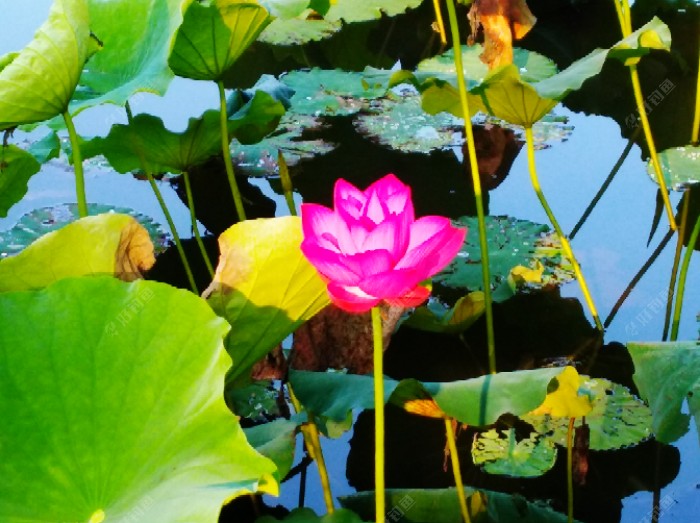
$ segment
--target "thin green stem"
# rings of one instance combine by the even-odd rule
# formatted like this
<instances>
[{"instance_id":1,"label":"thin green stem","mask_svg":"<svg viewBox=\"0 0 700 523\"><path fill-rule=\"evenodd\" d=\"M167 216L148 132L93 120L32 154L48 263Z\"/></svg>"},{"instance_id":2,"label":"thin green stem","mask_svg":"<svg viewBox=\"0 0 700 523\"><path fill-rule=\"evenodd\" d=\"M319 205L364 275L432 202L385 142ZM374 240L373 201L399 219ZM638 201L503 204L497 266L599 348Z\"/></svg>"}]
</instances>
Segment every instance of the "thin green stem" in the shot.
<instances>
[{"instance_id":1,"label":"thin green stem","mask_svg":"<svg viewBox=\"0 0 700 523\"><path fill-rule=\"evenodd\" d=\"M195 211L194 201L188 172L184 170L183 176L190 215L191 223L194 235L210 277L213 279L214 275L214 270L199 232Z\"/></svg>"},{"instance_id":2,"label":"thin green stem","mask_svg":"<svg viewBox=\"0 0 700 523\"><path fill-rule=\"evenodd\" d=\"M700 128L700 52L699 54L697 80L696 91L695 110L691 135L691 143L697 144L699 140Z\"/></svg>"},{"instance_id":3,"label":"thin green stem","mask_svg":"<svg viewBox=\"0 0 700 523\"><path fill-rule=\"evenodd\" d=\"M308 452L316 462L323 491L325 505L328 513L332 514L335 510L329 477L321 444L318 429L313 419L312 413L308 412L309 422L302 428L302 432ZM302 411L302 407L294 393L291 384L287 383L290 399L295 410L298 413Z\"/></svg>"},{"instance_id":4,"label":"thin green stem","mask_svg":"<svg viewBox=\"0 0 700 523\"><path fill-rule=\"evenodd\" d=\"M176 247L180 256L190 286L193 293L199 294L192 271L186 257L182 244L171 215L153 176L148 169L144 169L145 174L153 192L164 214L172 235L174 239ZM143 166L143 160L141 162Z\"/></svg>"},{"instance_id":5,"label":"thin green stem","mask_svg":"<svg viewBox=\"0 0 700 523\"><path fill-rule=\"evenodd\" d=\"M373 335L373 367L374 389L375 429L375 513L376 523L384 523L386 510L384 473L385 469L385 462L384 405L383 358L383 346L381 312L380 307L376 306L371 309L371 315Z\"/></svg>"},{"instance_id":6,"label":"thin green stem","mask_svg":"<svg viewBox=\"0 0 700 523\"><path fill-rule=\"evenodd\" d=\"M471 522L465 496L463 482L461 472L460 463L455 440L454 431L453 420L449 418L445 418L445 428L447 440L451 461L454 479L463 520L466 523L471 523Z\"/></svg>"},{"instance_id":7,"label":"thin green stem","mask_svg":"<svg viewBox=\"0 0 700 523\"><path fill-rule=\"evenodd\" d=\"M670 226L673 231L677 230L677 225L675 221L675 214L670 199L668 190L658 157L645 107L638 72L635 64L629 66L635 99L640 119L649 151L650 156L655 173L657 182L659 184Z\"/></svg>"},{"instance_id":8,"label":"thin green stem","mask_svg":"<svg viewBox=\"0 0 700 523\"><path fill-rule=\"evenodd\" d=\"M87 202L85 190L85 181L79 142L77 133L71 115L67 109L63 114L63 116L68 132L71 145L76 185L76 194L79 217L82 218L88 216Z\"/></svg>"},{"instance_id":9,"label":"thin green stem","mask_svg":"<svg viewBox=\"0 0 700 523\"><path fill-rule=\"evenodd\" d=\"M433 0L433 4L436 20L436 22L442 45L446 45L447 41L445 27L444 22L441 11L440 4L440 0Z\"/></svg>"},{"instance_id":10,"label":"thin green stem","mask_svg":"<svg viewBox=\"0 0 700 523\"><path fill-rule=\"evenodd\" d=\"M474 191L478 222L482 275L482 284L485 297L485 310L489 365L489 373L496 373L495 335L493 321L493 310L490 280L489 256L483 202L482 191L472 126L466 86L463 71L461 48L458 24L455 7L453 0L447 0L446 2L453 46L455 50L454 54L455 68L462 74L457 74L457 80L461 106L463 115L470 167Z\"/></svg>"},{"instance_id":11,"label":"thin green stem","mask_svg":"<svg viewBox=\"0 0 700 523\"><path fill-rule=\"evenodd\" d=\"M606 191L629 154L640 131L641 130L637 127L630 138L620 157L618 159L608 176L601 186L599 190L588 206L579 220L570 233L568 237L572 240L586 221L601 198Z\"/></svg>"},{"instance_id":12,"label":"thin green stem","mask_svg":"<svg viewBox=\"0 0 700 523\"><path fill-rule=\"evenodd\" d=\"M574 496L573 491L573 439L575 418L571 417L569 420L567 435L567 508L568 522L573 523Z\"/></svg>"},{"instance_id":13,"label":"thin green stem","mask_svg":"<svg viewBox=\"0 0 700 523\"><path fill-rule=\"evenodd\" d=\"M217 84L219 92L220 104L220 124L221 130L222 152L227 176L231 190L238 219L242 221L246 220L246 217L240 192L235 178L230 149L230 139L228 131L228 120L226 104L225 91L223 81L219 80Z\"/></svg>"},{"instance_id":14,"label":"thin green stem","mask_svg":"<svg viewBox=\"0 0 700 523\"><path fill-rule=\"evenodd\" d=\"M668 337L671 321L673 300L677 278L678 271L681 259L682 249L687 226L691 192L686 190L685 198L681 215L681 222L679 226L676 246L667 296L664 324L662 336L662 341L666 341Z\"/></svg>"},{"instance_id":15,"label":"thin green stem","mask_svg":"<svg viewBox=\"0 0 700 523\"><path fill-rule=\"evenodd\" d=\"M293 186L286 161L281 150L278 150L278 166L281 183L286 202L291 216L297 216L296 206L293 197Z\"/></svg>"},{"instance_id":16,"label":"thin green stem","mask_svg":"<svg viewBox=\"0 0 700 523\"><path fill-rule=\"evenodd\" d=\"M677 340L683 302L687 274L694 248L700 235L700 214L696 221L686 248L683 259L679 275L678 285L674 309L673 323L672 323L670 340L675 341Z\"/></svg>"},{"instance_id":17,"label":"thin green stem","mask_svg":"<svg viewBox=\"0 0 700 523\"><path fill-rule=\"evenodd\" d=\"M532 185L543 208L560 239L565 254L571 263L576 277L579 283L585 299L597 328L602 333L604 329L579 264L575 256L568 240L564 234L549 205L541 189L536 170L534 148L534 140L532 127L526 127L525 130L527 146L528 163Z\"/></svg>"}]
</instances>

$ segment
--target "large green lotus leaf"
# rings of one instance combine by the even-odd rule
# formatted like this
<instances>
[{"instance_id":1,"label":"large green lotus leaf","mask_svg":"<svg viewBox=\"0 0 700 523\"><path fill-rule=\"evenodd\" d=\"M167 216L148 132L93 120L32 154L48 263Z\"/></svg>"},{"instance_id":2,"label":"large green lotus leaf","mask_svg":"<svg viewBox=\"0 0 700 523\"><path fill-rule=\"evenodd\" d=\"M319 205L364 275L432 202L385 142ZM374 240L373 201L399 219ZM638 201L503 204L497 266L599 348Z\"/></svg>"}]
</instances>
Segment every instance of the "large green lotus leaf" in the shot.
<instances>
[{"instance_id":1,"label":"large green lotus leaf","mask_svg":"<svg viewBox=\"0 0 700 523\"><path fill-rule=\"evenodd\" d=\"M659 153L658 157L667 187L677 191L683 191L693 185L700 183L700 146L686 145L688 146L679 147L665 150ZM650 159L647 165L647 172L654 181L657 181L655 171Z\"/></svg>"},{"instance_id":2,"label":"large green lotus leaf","mask_svg":"<svg viewBox=\"0 0 700 523\"><path fill-rule=\"evenodd\" d=\"M648 407L625 387L602 378L583 377L581 389L589 395L593 409L584 418L590 430L589 448L593 450L612 450L635 445L651 436L652 414ZM520 418L532 425L535 431L545 436L554 443L565 447L568 429L568 419L552 417L545 415L526 414ZM583 419L577 418L575 422L576 427L583 425Z\"/></svg>"},{"instance_id":3,"label":"large green lotus leaf","mask_svg":"<svg viewBox=\"0 0 700 523\"><path fill-rule=\"evenodd\" d=\"M370 85L364 79L363 73L334 70L324 70L316 68L307 71L293 71L281 78L285 84L294 89L295 93L291 100L293 113L318 116L322 115L339 116L353 114L367 106L367 100L379 98L385 95L386 89L383 85Z\"/></svg>"},{"instance_id":4,"label":"large green lotus leaf","mask_svg":"<svg viewBox=\"0 0 700 523\"><path fill-rule=\"evenodd\" d=\"M219 237L220 257L213 282L205 292L211 306L233 326L232 335L227 338L227 348L235 364L226 381L244 385L249 381L251 367L305 321L330 303L325 285L315 269L306 259L300 249L302 238L301 221L297 216L244 221L232 226Z\"/></svg>"},{"instance_id":5,"label":"large green lotus leaf","mask_svg":"<svg viewBox=\"0 0 700 523\"><path fill-rule=\"evenodd\" d=\"M40 170L40 164L32 154L13 145L0 146L0 217L6 217L8 212L11 207L22 199L27 192L29 179Z\"/></svg>"},{"instance_id":6,"label":"large green lotus leaf","mask_svg":"<svg viewBox=\"0 0 700 523\"><path fill-rule=\"evenodd\" d=\"M573 271L562 250L560 242L555 233L548 233L548 226L506 216L486 216L486 228L490 259L491 283L495 301L502 301L512 296L513 291L508 283L508 277L515 266L522 266L535 269L538 263L544 268L540 283L528 283L526 287L534 289L562 284L573 279ZM470 290L482 290L481 253L477 234L468 234L461 251L450 264L433 278L433 282L452 288ZM476 217L463 217L456 221L456 225L474 231L478 229Z\"/></svg>"},{"instance_id":7,"label":"large green lotus leaf","mask_svg":"<svg viewBox=\"0 0 700 523\"><path fill-rule=\"evenodd\" d=\"M531 503L521 496L490 491L465 488L470 516L473 523L565 523L567 519L566 515L556 512L542 503ZM457 493L454 488L447 489L386 489L387 519L392 516L394 521L404 521L408 523L454 523L462 520ZM374 492L363 492L339 498L341 505L357 512L361 517L369 519L374 518Z\"/></svg>"},{"instance_id":8,"label":"large green lotus leaf","mask_svg":"<svg viewBox=\"0 0 700 523\"><path fill-rule=\"evenodd\" d=\"M248 443L258 452L269 459L276 465L279 478L285 478L291 469L294 459L296 444L296 437L299 425L304 421L301 416L296 416L292 419L279 418L273 421L252 427L244 430Z\"/></svg>"},{"instance_id":9,"label":"large green lotus leaf","mask_svg":"<svg viewBox=\"0 0 700 523\"><path fill-rule=\"evenodd\" d=\"M673 442L687 432L690 416L681 412L682 404L687 400L690 413L695 419L696 424L700 429L700 342L630 343L626 345L632 357L636 369L633 378L642 398L648 402L652 412L652 431L656 439L665 443Z\"/></svg>"},{"instance_id":10,"label":"large green lotus leaf","mask_svg":"<svg viewBox=\"0 0 700 523\"><path fill-rule=\"evenodd\" d=\"M131 216L119 214L103 214L83 218L60 229L44 235L15 256L0 259L0 292L41 288L63 278L91 274L110 274L128 281L138 278L155 263L152 244L147 231Z\"/></svg>"},{"instance_id":11,"label":"large green lotus leaf","mask_svg":"<svg viewBox=\"0 0 700 523\"><path fill-rule=\"evenodd\" d=\"M96 42L91 38L87 0L55 0L51 8L48 19L37 31L32 41L0 70L0 130L24 124L44 121L65 112L72 97L85 62L96 48Z\"/></svg>"},{"instance_id":12,"label":"large green lotus leaf","mask_svg":"<svg viewBox=\"0 0 700 523\"><path fill-rule=\"evenodd\" d=\"M0 520L9 523L127 521L137 513L142 520L157 523L216 523L223 501L252 491L279 492L275 464L251 449L235 417L226 408L222 395L223 378L230 361L221 342L229 328L198 296L160 283L143 281L125 283L109 277L67 278L43 290L0 294L0 324L13 326L0 330L0 414L5 421L0 450L0 475L11 480L0 483Z\"/></svg>"},{"instance_id":13,"label":"large green lotus leaf","mask_svg":"<svg viewBox=\"0 0 700 523\"><path fill-rule=\"evenodd\" d=\"M480 110L496 116L513 124L529 127L545 115L570 92L579 89L584 81L600 72L607 58L614 58L633 64L653 49L670 50L671 40L670 31L665 24L656 17L610 49L597 49L572 64L564 71L537 81L526 81L526 73L514 64L504 65L489 72L477 86L469 87L471 110ZM448 111L458 116L462 115L459 103L459 94L452 83L429 80L421 90L428 99L424 101L424 108L430 112Z\"/></svg>"},{"instance_id":14,"label":"large green lotus leaf","mask_svg":"<svg viewBox=\"0 0 700 523\"><path fill-rule=\"evenodd\" d=\"M75 114L89 107L105 103L122 105L136 92L146 91L160 95L164 94L173 76L167 64L174 34L182 21L182 4L188 0L142 0L135 2L128 0L89 0L90 28L103 44L102 49L87 64L80 78L79 84L69 108Z\"/></svg>"},{"instance_id":15,"label":"large green lotus leaf","mask_svg":"<svg viewBox=\"0 0 700 523\"><path fill-rule=\"evenodd\" d=\"M193 79L218 81L271 21L269 14L266 9L255 3L232 0L212 0L206 3L195 1L190 4L185 13L183 22L177 32L173 48L168 63L175 74Z\"/></svg>"},{"instance_id":16,"label":"large green lotus leaf","mask_svg":"<svg viewBox=\"0 0 700 523\"><path fill-rule=\"evenodd\" d=\"M326 20L337 21L342 20L347 23L361 22L378 19L384 14L388 16L394 16L403 13L409 9L416 8L421 4L423 0L336 0L331 2L331 5L324 17Z\"/></svg>"},{"instance_id":17,"label":"large green lotus leaf","mask_svg":"<svg viewBox=\"0 0 700 523\"><path fill-rule=\"evenodd\" d=\"M59 229L70 223L80 219L77 204L61 204L56 206L36 209L22 216L12 228L5 231L0 231L0 259L9 256L15 255L45 234ZM169 246L170 236L160 225L151 218L130 209L100 204L88 203L88 215L92 216L105 213L116 213L129 215L136 219L148 232L156 253L162 252Z\"/></svg>"},{"instance_id":18,"label":"large green lotus leaf","mask_svg":"<svg viewBox=\"0 0 700 523\"><path fill-rule=\"evenodd\" d=\"M274 523L280 521L288 523L363 523L359 516L350 510L346 509L335 509L333 513L319 516L312 510L308 508L297 508L282 520L278 520L271 516L264 516L256 520L255 523Z\"/></svg>"},{"instance_id":19,"label":"large green lotus leaf","mask_svg":"<svg viewBox=\"0 0 700 523\"><path fill-rule=\"evenodd\" d=\"M515 429L511 429L499 431L495 429L480 433L473 441L471 454L473 463L482 467L484 471L490 474L504 475L516 477L539 477L554 466L557 455L556 448L552 442L533 432L526 438L518 440L515 433Z\"/></svg>"},{"instance_id":20,"label":"large green lotus leaf","mask_svg":"<svg viewBox=\"0 0 700 523\"><path fill-rule=\"evenodd\" d=\"M542 404L546 396L550 382L564 371L561 367L499 373L466 380L440 383L422 383L412 379L408 379L397 382L388 378L384 379L385 399L413 413L434 417L450 417L473 426L482 426L494 423L502 414L509 413L518 416L533 410ZM309 411L337 420L345 419L350 410L373 408L373 378L369 376L335 373L325 373L302 371L290 371L289 379L299 400Z\"/></svg>"}]
</instances>

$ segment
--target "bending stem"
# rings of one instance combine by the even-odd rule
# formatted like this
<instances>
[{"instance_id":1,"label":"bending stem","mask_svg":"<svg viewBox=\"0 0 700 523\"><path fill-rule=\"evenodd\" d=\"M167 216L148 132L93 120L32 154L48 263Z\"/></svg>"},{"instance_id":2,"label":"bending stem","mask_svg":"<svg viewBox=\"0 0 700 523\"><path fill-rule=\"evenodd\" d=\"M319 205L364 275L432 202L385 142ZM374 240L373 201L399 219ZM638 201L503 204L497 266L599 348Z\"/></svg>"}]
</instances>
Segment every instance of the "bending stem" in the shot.
<instances>
[{"instance_id":1,"label":"bending stem","mask_svg":"<svg viewBox=\"0 0 700 523\"><path fill-rule=\"evenodd\" d=\"M688 269L694 248L700 235L700 214L698 216L685 251L680 271L674 309L674 314L671 332L670 341L676 341L677 339L683 303L684 292Z\"/></svg>"},{"instance_id":2,"label":"bending stem","mask_svg":"<svg viewBox=\"0 0 700 523\"><path fill-rule=\"evenodd\" d=\"M185 186L192 227L194 235L199 248L210 276L213 280L214 274L214 270L204 245L199 231L195 212L194 201L188 172L184 170L183 175Z\"/></svg>"},{"instance_id":3,"label":"bending stem","mask_svg":"<svg viewBox=\"0 0 700 523\"><path fill-rule=\"evenodd\" d=\"M597 328L602 333L604 329L580 267L568 240L564 234L549 205L541 189L537 175L535 163L534 146L534 140L531 126L525 128L528 158L528 163L532 185L543 208L560 239L564 252L571 263L573 267L575 275L580 285L585 299Z\"/></svg>"},{"instance_id":4,"label":"bending stem","mask_svg":"<svg viewBox=\"0 0 700 523\"><path fill-rule=\"evenodd\" d=\"M444 418L447 441L451 459L452 469L463 521L466 523L471 523L466 501L461 473L460 463L455 440L454 432L453 420L449 418Z\"/></svg>"},{"instance_id":5,"label":"bending stem","mask_svg":"<svg viewBox=\"0 0 700 523\"><path fill-rule=\"evenodd\" d=\"M691 191L686 191L685 195L686 197L681 214L681 222L679 226L677 241L667 295L662 341L666 341L668 337L672 314L673 304L673 300L682 251L684 237L686 232L690 202Z\"/></svg>"}]
</instances>

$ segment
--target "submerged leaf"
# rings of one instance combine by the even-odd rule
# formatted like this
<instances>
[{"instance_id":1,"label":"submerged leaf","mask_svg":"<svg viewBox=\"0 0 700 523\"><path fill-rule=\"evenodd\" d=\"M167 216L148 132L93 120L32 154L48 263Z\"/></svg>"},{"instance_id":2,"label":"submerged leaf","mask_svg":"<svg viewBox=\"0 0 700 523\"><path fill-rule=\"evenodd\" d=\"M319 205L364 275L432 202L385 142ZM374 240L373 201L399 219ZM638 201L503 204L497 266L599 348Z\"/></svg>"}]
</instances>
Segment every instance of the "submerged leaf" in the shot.
<instances>
[{"instance_id":1,"label":"submerged leaf","mask_svg":"<svg viewBox=\"0 0 700 523\"><path fill-rule=\"evenodd\" d=\"M127 281L138 278L155 263L153 245L146 230L132 216L116 214L102 214L95 216L88 216L57 230L42 236L17 255L0 260L0 291L23 290L44 287L62 278L92 274L110 274Z\"/></svg>"},{"instance_id":2,"label":"submerged leaf","mask_svg":"<svg viewBox=\"0 0 700 523\"><path fill-rule=\"evenodd\" d=\"M627 346L635 366L634 380L643 399L647 400L652 412L652 431L656 439L667 444L677 440L688 431L690 416L680 411L686 399L690 413L695 419L696 424L700 429L700 342L678 342L636 343L629 342Z\"/></svg>"},{"instance_id":3,"label":"submerged leaf","mask_svg":"<svg viewBox=\"0 0 700 523\"><path fill-rule=\"evenodd\" d=\"M638 444L651 436L651 411L640 399L631 394L627 388L602 378L592 378L583 376L581 387L589 395L592 409L585 417L585 422L590 431L589 447L593 450L610 450ZM546 436L554 443L566 447L569 420L565 418L556 418L546 415L537 415L530 413L520 417L532 426L536 432ZM578 418L575 422L575 427L581 427L584 421Z\"/></svg>"},{"instance_id":4,"label":"submerged leaf","mask_svg":"<svg viewBox=\"0 0 700 523\"><path fill-rule=\"evenodd\" d=\"M13 480L0 482L0 521L15 523L33 521L128 521L137 513L143 521L205 523L216 521L224 500L256 491L278 494L279 484L275 465L250 447L237 421L224 404L221 391L224 374L231 362L221 342L229 327L199 297L164 284L142 281L127 284L108 277L66 279L40 291L0 293L0 324L13 327L0 330L0 416L11 421L3 429L0 450L0 475Z\"/></svg>"},{"instance_id":5,"label":"submerged leaf","mask_svg":"<svg viewBox=\"0 0 700 523\"><path fill-rule=\"evenodd\" d=\"M85 63L95 48L90 32L87 0L54 0L48 19L38 30L30 43L10 60L4 60L5 65L0 70L0 130L24 124L44 121L65 112L72 97Z\"/></svg>"},{"instance_id":6,"label":"submerged leaf","mask_svg":"<svg viewBox=\"0 0 700 523\"><path fill-rule=\"evenodd\" d=\"M329 303L326 286L316 271L303 255L300 248L302 238L301 223L298 217L250 220L233 225L219 237L220 259L213 282L204 293L214 310L230 322L235 333L227 338L227 348L235 363L227 379L244 386L250 379L250 371L253 365L275 347L299 326Z\"/></svg>"},{"instance_id":7,"label":"submerged leaf","mask_svg":"<svg viewBox=\"0 0 700 523\"><path fill-rule=\"evenodd\" d=\"M11 207L22 199L27 192L29 179L40 170L40 165L33 155L13 145L0 146L0 217L6 217L8 212Z\"/></svg>"},{"instance_id":8,"label":"submerged leaf","mask_svg":"<svg viewBox=\"0 0 700 523\"><path fill-rule=\"evenodd\" d=\"M484 471L490 474L504 475L518 477L536 477L542 475L554 466L557 455L555 446L547 439L536 433L531 433L527 438L516 440L515 428L499 431L495 429L480 433L473 441L471 454L474 464L482 467Z\"/></svg>"},{"instance_id":9,"label":"submerged leaf","mask_svg":"<svg viewBox=\"0 0 700 523\"><path fill-rule=\"evenodd\" d=\"M183 23L178 29L169 60L169 64L174 73L180 76L193 79L218 81L258 36L271 20L266 9L256 3L231 0L212 0L206 4L196 1L190 3L184 15Z\"/></svg>"}]
</instances>

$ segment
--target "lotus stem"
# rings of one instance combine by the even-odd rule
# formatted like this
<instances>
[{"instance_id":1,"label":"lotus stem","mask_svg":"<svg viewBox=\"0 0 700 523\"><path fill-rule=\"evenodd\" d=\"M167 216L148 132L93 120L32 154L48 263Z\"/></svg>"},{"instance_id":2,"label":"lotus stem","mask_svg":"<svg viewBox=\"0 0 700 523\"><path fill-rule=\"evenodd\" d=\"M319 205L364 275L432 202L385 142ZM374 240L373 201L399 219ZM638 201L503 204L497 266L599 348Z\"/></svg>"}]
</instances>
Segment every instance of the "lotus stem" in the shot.
<instances>
[{"instance_id":1,"label":"lotus stem","mask_svg":"<svg viewBox=\"0 0 700 523\"><path fill-rule=\"evenodd\" d=\"M457 80L461 106L463 115L471 175L473 184L478 221L482 274L482 283L485 300L485 311L487 335L489 370L492 374L496 373L495 338L493 319L493 310L490 280L489 256L484 213L482 191L470 113L467 95L467 90L463 72L460 38L454 0L447 0L446 2L454 52L454 58L457 75Z\"/></svg>"},{"instance_id":2,"label":"lotus stem","mask_svg":"<svg viewBox=\"0 0 700 523\"><path fill-rule=\"evenodd\" d=\"M569 420L567 435L567 507L568 523L573 523L573 516L574 506L573 501L574 497L573 490L573 439L575 418L571 417Z\"/></svg>"},{"instance_id":3,"label":"lotus stem","mask_svg":"<svg viewBox=\"0 0 700 523\"><path fill-rule=\"evenodd\" d=\"M582 226L586 221L599 201L602 197L617 174L632 148L635 140L639 133L639 128L636 128L632 135L629 139L625 148L597 193L590 203L577 223L574 227L569 235L569 239L573 240L573 239Z\"/></svg>"},{"instance_id":4,"label":"lotus stem","mask_svg":"<svg viewBox=\"0 0 700 523\"><path fill-rule=\"evenodd\" d=\"M227 176L231 190L237 215L240 221L246 220L246 217L241 196L235 177L231 158L230 145L230 140L228 130L228 118L226 105L225 90L223 81L219 80L217 84L219 92L220 104L220 122L221 130L222 152Z\"/></svg>"},{"instance_id":5,"label":"lotus stem","mask_svg":"<svg viewBox=\"0 0 700 523\"><path fill-rule=\"evenodd\" d=\"M297 216L296 206L293 197L293 186L287 165L282 152L278 149L278 166L281 183L286 202L291 216Z\"/></svg>"},{"instance_id":6,"label":"lotus stem","mask_svg":"<svg viewBox=\"0 0 700 523\"><path fill-rule=\"evenodd\" d=\"M455 440L453 419L449 418L444 418L447 441L451 459L452 470L463 520L466 523L471 523L466 501L461 473L460 463Z\"/></svg>"},{"instance_id":7,"label":"lotus stem","mask_svg":"<svg viewBox=\"0 0 700 523\"><path fill-rule=\"evenodd\" d=\"M332 514L335 510L328 472L325 462L318 429L313 419L312 413L308 411L309 423L302 428L302 433L308 452L316 462L323 491L325 505L328 513ZM294 393L291 384L287 383L290 400L297 413L301 412L302 407Z\"/></svg>"},{"instance_id":8,"label":"lotus stem","mask_svg":"<svg viewBox=\"0 0 700 523\"><path fill-rule=\"evenodd\" d=\"M436 22L439 34L440 34L440 39L443 46L447 44L446 32L444 22L441 11L440 4L440 0L433 0L433 5L435 13Z\"/></svg>"},{"instance_id":9,"label":"lotus stem","mask_svg":"<svg viewBox=\"0 0 700 523\"><path fill-rule=\"evenodd\" d=\"M697 144L699 140L700 128L700 52L699 54L698 69L696 90L695 109L692 131L691 136L691 143Z\"/></svg>"},{"instance_id":10,"label":"lotus stem","mask_svg":"<svg viewBox=\"0 0 700 523\"><path fill-rule=\"evenodd\" d=\"M675 231L669 230L656 248L630 282L616 302L607 318L605 320L603 325L606 329L610 325L617 313L636 285L662 252L674 234Z\"/></svg>"},{"instance_id":11,"label":"lotus stem","mask_svg":"<svg viewBox=\"0 0 700 523\"><path fill-rule=\"evenodd\" d=\"M651 130L645 108L637 69L635 64L629 66L635 99L650 156L655 173L657 181L660 187L661 193L671 229L675 231L677 227L675 220L675 216L672 205L670 201L669 194L658 157Z\"/></svg>"},{"instance_id":12,"label":"lotus stem","mask_svg":"<svg viewBox=\"0 0 700 523\"><path fill-rule=\"evenodd\" d=\"M191 289L194 294L199 294L192 271L184 251L182 244L171 215L154 178L149 169L143 169L153 192L165 217L175 242L176 248L179 254ZM145 166L142 158L141 162L143 168Z\"/></svg>"},{"instance_id":13,"label":"lotus stem","mask_svg":"<svg viewBox=\"0 0 700 523\"><path fill-rule=\"evenodd\" d=\"M596 326L602 334L604 329L579 264L575 256L568 240L564 234L549 205L541 189L536 170L534 148L534 141L532 127L525 127L528 158L528 163L532 185L543 208L560 239L564 252L571 263L573 267L575 275L580 285L586 302L588 306Z\"/></svg>"},{"instance_id":14,"label":"lotus stem","mask_svg":"<svg viewBox=\"0 0 700 523\"><path fill-rule=\"evenodd\" d=\"M383 346L381 312L380 307L376 306L371 309L371 315L373 335L373 368L375 424L375 513L376 523L385 523L386 504L385 499L385 481L384 476L385 462L384 403L383 360Z\"/></svg>"},{"instance_id":15,"label":"lotus stem","mask_svg":"<svg viewBox=\"0 0 700 523\"><path fill-rule=\"evenodd\" d=\"M674 309L673 323L672 323L670 340L675 341L677 340L680 321L683 303L684 292L688 269L694 248L700 235L700 216L699 214L694 226L687 246L684 255L679 275L678 285Z\"/></svg>"},{"instance_id":16,"label":"lotus stem","mask_svg":"<svg viewBox=\"0 0 700 523\"><path fill-rule=\"evenodd\" d=\"M685 195L686 197L681 214L681 222L679 226L676 246L669 284L664 321L664 326L662 336L662 341L666 341L668 337L671 320L673 304L673 300L677 278L678 270L680 263L684 238L686 232L690 202L691 191L686 191Z\"/></svg>"},{"instance_id":17,"label":"lotus stem","mask_svg":"<svg viewBox=\"0 0 700 523\"><path fill-rule=\"evenodd\" d=\"M190 215L191 223L194 235L207 269L211 278L214 279L214 270L206 250L199 232L195 210L194 201L188 172L184 170L183 176Z\"/></svg>"},{"instance_id":18,"label":"lotus stem","mask_svg":"<svg viewBox=\"0 0 700 523\"><path fill-rule=\"evenodd\" d=\"M76 186L76 193L78 212L80 218L88 216L87 202L85 188L84 172L83 170L82 159L78 137L70 112L67 109L63 114L63 116L69 136L72 152Z\"/></svg>"}]
</instances>

